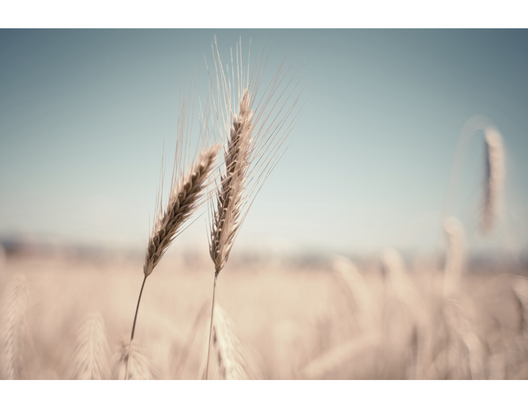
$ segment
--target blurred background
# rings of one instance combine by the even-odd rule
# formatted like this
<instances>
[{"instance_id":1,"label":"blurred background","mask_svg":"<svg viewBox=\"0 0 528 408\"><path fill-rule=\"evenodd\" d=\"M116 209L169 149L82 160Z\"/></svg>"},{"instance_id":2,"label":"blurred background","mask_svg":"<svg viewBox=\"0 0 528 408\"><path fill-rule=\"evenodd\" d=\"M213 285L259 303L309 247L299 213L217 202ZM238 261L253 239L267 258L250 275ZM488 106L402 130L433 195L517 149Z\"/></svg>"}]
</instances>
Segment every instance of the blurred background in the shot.
<instances>
[{"instance_id":1,"label":"blurred background","mask_svg":"<svg viewBox=\"0 0 528 408\"><path fill-rule=\"evenodd\" d=\"M0 270L6 283L16 274L28 275L30 284L6 284L31 288L28 317L37 322L30 337L41 340L32 350L39 363L26 369L26 378L68 378L68 364L55 348L57 339L71 345L81 316L94 311L102 315L112 347L129 331L142 275L143 257L152 224L163 156L168 184L176 142L178 110L184 95L193 94L197 105L207 97L214 35L224 62L230 62L230 51L241 41L244 60L260 53L268 58L262 84L266 84L287 55L287 62L299 67L303 90L296 125L287 140L287 150L255 200L219 281L218 299L250 344L262 378L528 378L526 286L528 234L528 30L301 30L181 30L0 30L0 36ZM138 338L141 343L158 342L150 356L159 365L157 378L199 378L202 350L192 342L206 332L193 329L203 304L209 302L213 273L208 253L207 216L201 216L177 238L147 285L143 320L138 323ZM492 125L503 138L505 173L500 210L488 235L478 233L486 173L485 128ZM446 216L457 217L463 236L463 254L451 261L442 223ZM463 275L449 282L466 294L453 303L445 278L452 269ZM367 357L353 369L336 364L354 357L355 350ZM449 362L469 356L466 365L453 367ZM441 321L445 328L439 338L432 335ZM408 312L424 308L425 317ZM167 367L165 355L175 357Z\"/></svg>"}]
</instances>

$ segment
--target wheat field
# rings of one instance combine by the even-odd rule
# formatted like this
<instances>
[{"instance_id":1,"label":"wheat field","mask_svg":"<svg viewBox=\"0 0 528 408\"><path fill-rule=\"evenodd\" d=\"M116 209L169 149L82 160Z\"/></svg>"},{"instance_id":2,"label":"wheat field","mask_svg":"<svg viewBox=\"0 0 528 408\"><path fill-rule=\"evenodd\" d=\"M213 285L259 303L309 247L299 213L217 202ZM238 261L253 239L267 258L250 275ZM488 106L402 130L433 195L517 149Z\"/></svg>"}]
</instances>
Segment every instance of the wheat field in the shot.
<instances>
[{"instance_id":1,"label":"wheat field","mask_svg":"<svg viewBox=\"0 0 528 408\"><path fill-rule=\"evenodd\" d=\"M229 340L230 353L223 350L223 362L213 351L211 378L284 379L528 379L528 280L524 271L482 271L462 275L456 290L445 296L440 272L431 265L421 264L414 270L398 271L407 275L402 277L387 268L386 262L372 260L358 268L347 257L339 257L326 267L275 266L239 263L227 271L217 289L216 300L229 320L229 332L222 335ZM131 312L137 299L137 277L142 258L93 260L62 256L48 257L12 254L3 263L1 270L2 375L4 379L123 379L124 375L120 360L122 344L126 344L131 322ZM211 275L205 259L201 263L174 256L161 262L143 297L135 343L141 364L136 378L169 379L202 379L208 331ZM231 378L224 364L239 364Z\"/></svg>"},{"instance_id":2,"label":"wheat field","mask_svg":"<svg viewBox=\"0 0 528 408\"><path fill-rule=\"evenodd\" d=\"M264 64L259 55L251 65L244 59L241 39L230 57L231 65L225 70L214 38L209 95L201 111L200 136L195 140L186 125L194 120L185 106L180 112L172 176L166 203L163 199L163 165L152 225L144 252L78 251L74 246L46 247L19 245L0 246L0 378L7 380L480 380L528 380L528 272L526 260L496 252L477 258L468 238L493 236L504 220L505 140L490 120L473 117L471 132L462 133L458 142L462 145L482 130L484 155L480 201L474 205L477 223L470 228L450 213L457 173L453 167L444 203L441 226L437 232L444 239L434 254L403 253L391 247L364 255L330 253L317 260L306 253L299 257L263 255L253 260L238 248L237 238L258 193L286 150L285 143L296 122L303 86L298 67L283 62L269 81L259 89ZM187 225L204 213L208 214L203 246L190 253L180 249Z\"/></svg>"}]
</instances>

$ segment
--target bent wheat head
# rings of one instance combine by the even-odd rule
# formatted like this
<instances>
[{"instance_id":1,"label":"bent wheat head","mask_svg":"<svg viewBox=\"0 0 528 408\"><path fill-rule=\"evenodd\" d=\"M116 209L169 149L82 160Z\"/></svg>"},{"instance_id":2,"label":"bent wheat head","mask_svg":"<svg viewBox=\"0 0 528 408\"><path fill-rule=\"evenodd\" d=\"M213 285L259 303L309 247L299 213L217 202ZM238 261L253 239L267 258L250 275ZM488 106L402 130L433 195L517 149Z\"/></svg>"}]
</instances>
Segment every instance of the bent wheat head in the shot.
<instances>
[{"instance_id":1,"label":"bent wheat head","mask_svg":"<svg viewBox=\"0 0 528 408\"><path fill-rule=\"evenodd\" d=\"M504 153L502 139L500 134L494 127L487 127L485 131L486 157L486 167L485 178L484 195L482 207L481 230L484 235L492 231L494 220L500 212L500 203L505 172L504 167Z\"/></svg>"}]
</instances>

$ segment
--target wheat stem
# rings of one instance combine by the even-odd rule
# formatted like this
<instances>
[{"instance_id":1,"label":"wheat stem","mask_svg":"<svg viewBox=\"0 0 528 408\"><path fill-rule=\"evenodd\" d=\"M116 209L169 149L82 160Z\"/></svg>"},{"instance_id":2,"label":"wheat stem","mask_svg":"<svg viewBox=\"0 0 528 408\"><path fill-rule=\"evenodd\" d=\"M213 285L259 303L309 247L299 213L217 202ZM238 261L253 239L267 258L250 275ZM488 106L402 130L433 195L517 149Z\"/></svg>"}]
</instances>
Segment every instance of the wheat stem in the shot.
<instances>
[{"instance_id":1,"label":"wheat stem","mask_svg":"<svg viewBox=\"0 0 528 408\"><path fill-rule=\"evenodd\" d=\"M135 331L136 324L141 297L142 295L146 280L148 275L145 275L143 281L140 291L139 295L136 309L133 324L131 335L130 343L129 344L128 352L130 355L130 350ZM126 361L125 375L125 379L128 378L128 358Z\"/></svg>"},{"instance_id":2,"label":"wheat stem","mask_svg":"<svg viewBox=\"0 0 528 408\"><path fill-rule=\"evenodd\" d=\"M215 272L214 282L213 286L212 305L211 309L210 328L209 332L208 349L206 368L205 377L206 381L208 379L209 365L210 354L211 344L211 339L213 323L214 310L215 302L215 297L216 285L217 279L219 272Z\"/></svg>"}]
</instances>

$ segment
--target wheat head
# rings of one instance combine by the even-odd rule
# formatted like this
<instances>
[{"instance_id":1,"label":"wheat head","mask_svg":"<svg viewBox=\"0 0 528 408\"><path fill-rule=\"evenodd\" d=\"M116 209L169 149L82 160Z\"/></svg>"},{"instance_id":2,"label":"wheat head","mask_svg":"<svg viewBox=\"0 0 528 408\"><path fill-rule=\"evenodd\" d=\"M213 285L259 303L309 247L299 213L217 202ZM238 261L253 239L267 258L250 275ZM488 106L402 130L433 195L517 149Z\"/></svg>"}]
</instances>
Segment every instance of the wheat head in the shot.
<instances>
[{"instance_id":1,"label":"wheat head","mask_svg":"<svg viewBox=\"0 0 528 408\"><path fill-rule=\"evenodd\" d=\"M149 365L149 361L142 353L141 349L134 343L127 339L122 339L119 346L116 356L117 363L114 369L114 379L137 380L152 380L153 378L152 371Z\"/></svg>"},{"instance_id":2,"label":"wheat head","mask_svg":"<svg viewBox=\"0 0 528 408\"><path fill-rule=\"evenodd\" d=\"M494 219L498 216L500 209L502 191L505 172L505 164L503 144L501 135L495 128L490 126L485 129L485 145L486 149L485 166L485 178L484 195L482 207L481 223L480 228L483 234L489 233L493 227Z\"/></svg>"},{"instance_id":3,"label":"wheat head","mask_svg":"<svg viewBox=\"0 0 528 408\"><path fill-rule=\"evenodd\" d=\"M0 311L0 373L2 379L10 379L14 380L23 378L23 366L27 343L28 327L28 313L29 285L27 279L24 275L18 275L10 279L6 286Z\"/></svg>"},{"instance_id":4,"label":"wheat head","mask_svg":"<svg viewBox=\"0 0 528 408\"><path fill-rule=\"evenodd\" d=\"M214 216L210 242L210 255L215 266L215 274L219 273L226 263L236 235L241 225L240 220L241 211L244 200L243 194L250 161L249 153L250 153L253 112L249 109L250 101L249 91L245 88L239 107L239 114L233 117L233 124L224 157L225 163L225 172L221 177L221 181L217 194L217 207Z\"/></svg>"},{"instance_id":5,"label":"wheat head","mask_svg":"<svg viewBox=\"0 0 528 408\"><path fill-rule=\"evenodd\" d=\"M149 276L180 231L182 226L197 209L203 201L205 197L210 175L215 163L217 154L220 146L216 144L209 148L204 148L201 152L196 162L189 167L187 172L178 177L173 177L173 181L168 202L164 211L162 212L159 206L157 212L153 230L150 236L144 263L144 272L145 276Z\"/></svg>"},{"instance_id":6,"label":"wheat head","mask_svg":"<svg viewBox=\"0 0 528 408\"><path fill-rule=\"evenodd\" d=\"M217 304L214 311L213 336L212 342L216 364L220 378L227 380L237 380L260 379L261 375L249 351L240 340L236 333L235 324L223 308Z\"/></svg>"},{"instance_id":7,"label":"wheat head","mask_svg":"<svg viewBox=\"0 0 528 408\"><path fill-rule=\"evenodd\" d=\"M220 174L220 182L216 188L215 208L211 207L210 255L215 267L215 276L225 266L235 239L258 192L280 158L281 147L294 126L296 106L302 90L298 91L300 81L294 82L298 72L290 73L291 65L284 73L284 66L280 66L263 93L258 93L263 73L262 62L257 56L250 73L250 62L248 57L247 68L243 59L241 39L236 48L234 61L231 53L231 67L224 68L215 36L213 50L213 57L216 74L216 86L210 80L210 86L215 114L211 116L216 120L213 127L221 139L224 146L224 166Z\"/></svg>"},{"instance_id":8,"label":"wheat head","mask_svg":"<svg viewBox=\"0 0 528 408\"><path fill-rule=\"evenodd\" d=\"M104 380L110 378L110 369L109 362L111 358L104 322L99 312L86 315L78 331L75 341L75 349L71 363L70 374L70 379L87 380Z\"/></svg>"}]
</instances>

